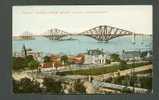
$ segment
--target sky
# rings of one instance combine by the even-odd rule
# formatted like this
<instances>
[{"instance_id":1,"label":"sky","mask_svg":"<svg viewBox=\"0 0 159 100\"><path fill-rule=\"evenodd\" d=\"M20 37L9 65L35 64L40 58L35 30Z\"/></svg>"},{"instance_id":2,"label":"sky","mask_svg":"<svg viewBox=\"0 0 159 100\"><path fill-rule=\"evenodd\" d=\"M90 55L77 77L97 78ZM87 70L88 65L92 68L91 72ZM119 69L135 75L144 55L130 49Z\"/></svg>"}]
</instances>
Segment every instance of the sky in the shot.
<instances>
[{"instance_id":1,"label":"sky","mask_svg":"<svg viewBox=\"0 0 159 100\"><path fill-rule=\"evenodd\" d=\"M21 34L26 31L32 32L34 34L41 34L45 33L48 29L55 28L57 28L65 31L71 33L79 33L97 26L102 25L107 25L119 28L137 33L144 34L152 34L152 6L150 5L117 5L110 5L106 5L82 6L73 6L69 5L65 6L61 5L53 5L51 6L13 6L12 9L12 25L13 35L17 35Z\"/></svg>"}]
</instances>

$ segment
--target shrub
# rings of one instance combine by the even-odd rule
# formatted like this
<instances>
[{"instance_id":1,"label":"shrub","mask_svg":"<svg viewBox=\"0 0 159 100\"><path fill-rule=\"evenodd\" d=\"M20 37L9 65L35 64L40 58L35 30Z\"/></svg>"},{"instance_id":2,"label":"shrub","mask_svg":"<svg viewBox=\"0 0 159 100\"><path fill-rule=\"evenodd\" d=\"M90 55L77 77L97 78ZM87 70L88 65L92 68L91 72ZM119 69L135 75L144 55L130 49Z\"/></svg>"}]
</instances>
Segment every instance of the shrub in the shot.
<instances>
[{"instance_id":1,"label":"shrub","mask_svg":"<svg viewBox=\"0 0 159 100\"><path fill-rule=\"evenodd\" d=\"M36 81L34 81L28 78L23 78L19 81L17 81L13 79L13 92L18 93L40 93L42 91L40 87L40 83Z\"/></svg>"},{"instance_id":2,"label":"shrub","mask_svg":"<svg viewBox=\"0 0 159 100\"><path fill-rule=\"evenodd\" d=\"M114 53L115 54L111 54L110 56L112 61L120 61L120 59L119 55Z\"/></svg>"},{"instance_id":3,"label":"shrub","mask_svg":"<svg viewBox=\"0 0 159 100\"><path fill-rule=\"evenodd\" d=\"M51 78L44 78L43 80L43 84L46 88L46 92L58 94L59 93L61 93L62 86L60 81L57 81Z\"/></svg>"},{"instance_id":4,"label":"shrub","mask_svg":"<svg viewBox=\"0 0 159 100\"><path fill-rule=\"evenodd\" d=\"M74 87L76 91L81 93L85 93L85 87L84 87L82 82L79 81L81 80L76 80L74 84Z\"/></svg>"}]
</instances>

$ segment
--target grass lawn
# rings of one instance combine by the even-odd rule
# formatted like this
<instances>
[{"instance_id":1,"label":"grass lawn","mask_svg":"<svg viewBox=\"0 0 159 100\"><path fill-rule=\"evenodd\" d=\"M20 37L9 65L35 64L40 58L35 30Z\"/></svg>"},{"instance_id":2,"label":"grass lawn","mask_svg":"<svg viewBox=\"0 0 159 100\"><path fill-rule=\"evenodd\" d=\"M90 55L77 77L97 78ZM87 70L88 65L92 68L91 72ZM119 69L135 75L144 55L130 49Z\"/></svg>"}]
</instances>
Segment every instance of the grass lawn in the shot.
<instances>
[{"instance_id":1,"label":"grass lawn","mask_svg":"<svg viewBox=\"0 0 159 100\"><path fill-rule=\"evenodd\" d=\"M71 71L59 72L57 72L57 75L97 75L104 74L117 71L120 69L121 70L125 70L126 69L138 67L150 64L151 63L136 63L134 64L126 64L125 66L115 65L106 67L98 68L84 69Z\"/></svg>"}]
</instances>

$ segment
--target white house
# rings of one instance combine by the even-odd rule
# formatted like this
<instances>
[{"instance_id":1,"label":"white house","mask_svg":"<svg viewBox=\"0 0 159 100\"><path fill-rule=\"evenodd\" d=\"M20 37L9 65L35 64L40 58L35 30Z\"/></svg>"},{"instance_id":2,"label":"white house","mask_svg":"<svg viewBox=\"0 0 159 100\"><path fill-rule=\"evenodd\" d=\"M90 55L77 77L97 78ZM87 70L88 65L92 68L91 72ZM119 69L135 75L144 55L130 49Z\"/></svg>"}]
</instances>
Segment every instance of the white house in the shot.
<instances>
[{"instance_id":1,"label":"white house","mask_svg":"<svg viewBox=\"0 0 159 100\"><path fill-rule=\"evenodd\" d=\"M84 64L105 64L106 63L106 59L110 59L111 58L107 55L90 55L86 54L85 56L85 60Z\"/></svg>"}]
</instances>

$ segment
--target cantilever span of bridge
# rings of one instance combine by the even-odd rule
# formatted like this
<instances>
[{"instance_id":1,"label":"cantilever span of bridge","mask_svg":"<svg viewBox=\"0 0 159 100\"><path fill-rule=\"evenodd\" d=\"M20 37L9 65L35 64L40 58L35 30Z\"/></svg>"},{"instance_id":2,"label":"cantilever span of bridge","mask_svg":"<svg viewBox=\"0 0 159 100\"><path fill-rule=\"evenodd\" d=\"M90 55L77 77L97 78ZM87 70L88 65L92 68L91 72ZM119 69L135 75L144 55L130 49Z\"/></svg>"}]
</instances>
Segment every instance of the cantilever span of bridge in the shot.
<instances>
[{"instance_id":1,"label":"cantilever span of bridge","mask_svg":"<svg viewBox=\"0 0 159 100\"><path fill-rule=\"evenodd\" d=\"M102 25L95 27L88 30L84 31L80 33L69 33L59 29L53 28L55 29L51 29L46 32L46 34L42 35L52 40L59 40L64 37L67 36L72 35L70 36L75 35L80 35L87 36L93 38L98 41L108 41L114 38L121 37L119 36L132 35L145 35L143 34L138 34L133 32L118 28L106 25Z\"/></svg>"},{"instance_id":2,"label":"cantilever span of bridge","mask_svg":"<svg viewBox=\"0 0 159 100\"><path fill-rule=\"evenodd\" d=\"M86 36L93 38L98 41L108 41L115 38L128 35L143 35L145 34L140 34L129 31L122 29L106 25L101 25L96 27L95 27L88 30L84 31L80 33L72 33L66 32L62 30L56 28L50 29L44 33L43 34L42 36L46 37L51 40L59 40L64 37L67 36L79 35Z\"/></svg>"}]
</instances>

